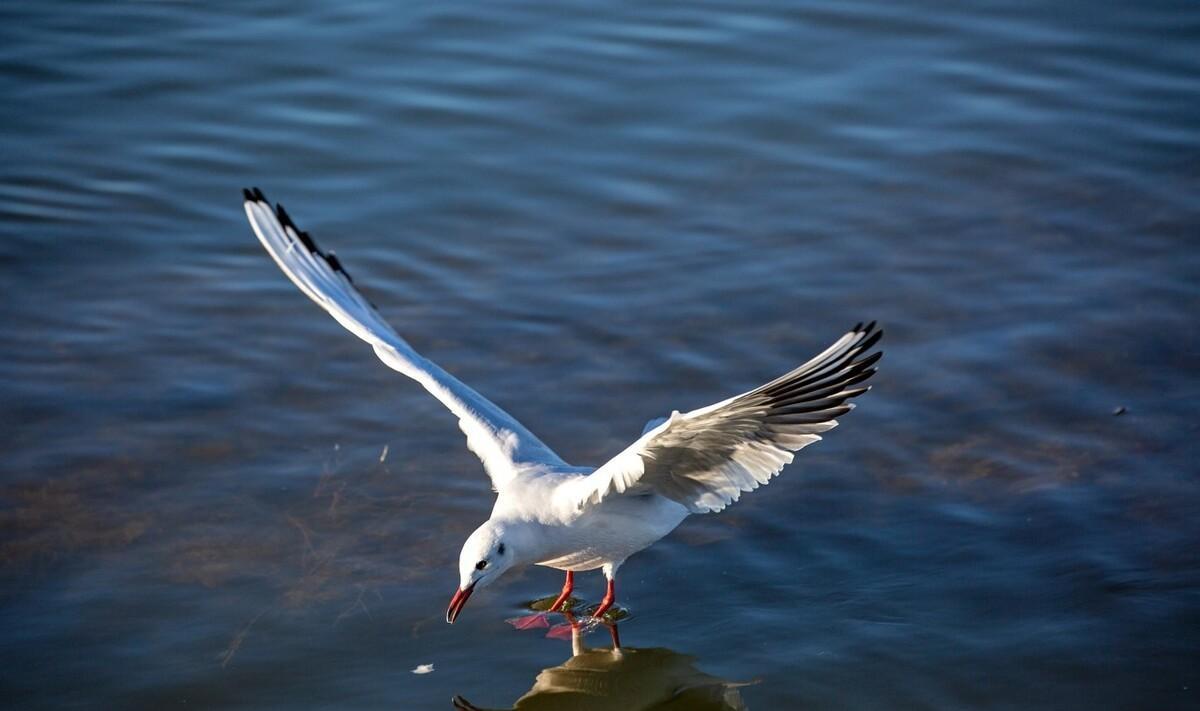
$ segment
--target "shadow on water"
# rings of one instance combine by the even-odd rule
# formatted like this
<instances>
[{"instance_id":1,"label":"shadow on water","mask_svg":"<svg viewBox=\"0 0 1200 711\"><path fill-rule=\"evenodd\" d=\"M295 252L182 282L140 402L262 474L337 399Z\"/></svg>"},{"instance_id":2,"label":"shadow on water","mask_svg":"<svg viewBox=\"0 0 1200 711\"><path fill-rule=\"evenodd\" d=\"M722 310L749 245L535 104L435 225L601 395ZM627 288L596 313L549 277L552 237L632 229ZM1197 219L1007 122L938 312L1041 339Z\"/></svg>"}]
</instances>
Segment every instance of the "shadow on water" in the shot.
<instances>
[{"instance_id":1,"label":"shadow on water","mask_svg":"<svg viewBox=\"0 0 1200 711\"><path fill-rule=\"evenodd\" d=\"M520 697L510 708L521 711L543 711L658 710L734 711L746 709L738 689L746 683L729 682L695 669L693 657L664 648L633 648L620 646L615 625L610 626L613 642L610 647L590 648L584 646L581 625L571 624L571 656L560 665L545 669L538 674L530 690ZM453 706L460 711L487 711L491 708L477 706L461 696L454 696Z\"/></svg>"}]
</instances>

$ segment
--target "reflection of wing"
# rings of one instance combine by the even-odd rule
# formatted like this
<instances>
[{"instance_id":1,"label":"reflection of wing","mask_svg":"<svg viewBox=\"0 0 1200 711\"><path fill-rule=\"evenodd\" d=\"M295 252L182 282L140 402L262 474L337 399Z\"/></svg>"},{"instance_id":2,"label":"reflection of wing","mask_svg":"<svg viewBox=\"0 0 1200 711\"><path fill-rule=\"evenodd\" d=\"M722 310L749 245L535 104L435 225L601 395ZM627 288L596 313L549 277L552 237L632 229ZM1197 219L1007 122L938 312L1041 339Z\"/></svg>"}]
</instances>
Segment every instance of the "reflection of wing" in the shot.
<instances>
[{"instance_id":1,"label":"reflection of wing","mask_svg":"<svg viewBox=\"0 0 1200 711\"><path fill-rule=\"evenodd\" d=\"M738 685L705 674L694 667L694 658L665 649L644 649L622 648L618 650L596 649L583 651L559 666L544 670L538 676L532 689L516 702L512 711L608 711L612 709L634 709L650 711L744 711L745 706L738 691ZM462 711L483 711L461 697L455 697L454 706Z\"/></svg>"},{"instance_id":2,"label":"reflection of wing","mask_svg":"<svg viewBox=\"0 0 1200 711\"><path fill-rule=\"evenodd\" d=\"M820 434L837 425L837 418L854 407L846 401L870 389L859 385L875 372L873 365L883 353L867 354L883 334L873 324L853 328L825 351L794 370L754 390L713 405L682 414L677 413L644 433L635 443L587 477L573 483L567 496L580 508L616 494L652 492L674 500L695 513L719 511L748 491L766 483L794 458L793 452L821 439Z\"/></svg>"},{"instance_id":3,"label":"reflection of wing","mask_svg":"<svg viewBox=\"0 0 1200 711\"><path fill-rule=\"evenodd\" d=\"M307 233L297 229L281 205L273 210L261 192L256 188L244 191L246 213L257 236L282 270L301 290L348 330L371 345L384 363L418 382L459 418L459 424L467 439L469 448L480 457L497 491L513 476L517 465L528 464L564 465L562 460L516 420L482 396L415 352L360 293L333 253L322 253Z\"/></svg>"}]
</instances>

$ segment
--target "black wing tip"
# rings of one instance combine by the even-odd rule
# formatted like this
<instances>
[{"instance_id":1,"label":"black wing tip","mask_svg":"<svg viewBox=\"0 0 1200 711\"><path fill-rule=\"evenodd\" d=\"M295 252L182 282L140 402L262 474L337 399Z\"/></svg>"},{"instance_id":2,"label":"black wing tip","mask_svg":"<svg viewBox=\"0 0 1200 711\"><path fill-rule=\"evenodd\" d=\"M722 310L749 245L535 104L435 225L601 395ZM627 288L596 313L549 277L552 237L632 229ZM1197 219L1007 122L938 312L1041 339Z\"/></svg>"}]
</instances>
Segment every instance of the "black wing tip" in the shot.
<instances>
[{"instance_id":1,"label":"black wing tip","mask_svg":"<svg viewBox=\"0 0 1200 711\"><path fill-rule=\"evenodd\" d=\"M877 321L873 320L865 325L859 323L849 332L861 336L860 340L848 350L853 353L851 359L862 355L876 346L885 334L883 328L879 326ZM855 366L866 362L870 364L878 360L882 355L883 351L876 351L866 358L854 363Z\"/></svg>"},{"instance_id":2,"label":"black wing tip","mask_svg":"<svg viewBox=\"0 0 1200 711\"><path fill-rule=\"evenodd\" d=\"M882 358L884 351L880 350L876 350L864 358L854 363L853 366L859 369L869 369Z\"/></svg>"},{"instance_id":3,"label":"black wing tip","mask_svg":"<svg viewBox=\"0 0 1200 711\"><path fill-rule=\"evenodd\" d=\"M299 231L295 224L292 220L290 216L286 211L282 203L277 203L275 207L275 213L280 223L285 227L289 227L298 233Z\"/></svg>"},{"instance_id":4,"label":"black wing tip","mask_svg":"<svg viewBox=\"0 0 1200 711\"><path fill-rule=\"evenodd\" d=\"M282 226L290 229L309 252L317 256L324 258L328 261L326 254L322 251L308 232L300 230L282 204L277 202L275 209L276 216Z\"/></svg>"},{"instance_id":5,"label":"black wing tip","mask_svg":"<svg viewBox=\"0 0 1200 711\"><path fill-rule=\"evenodd\" d=\"M873 320L868 324L858 323L849 333L856 335L856 342L848 346L838 355L822 363L815 370L811 369L797 374L793 377L774 382L758 391L767 396L775 407L790 407L800 403L836 398L841 402L864 394L870 388L849 390L869 379L878 371L875 365L883 356L883 350L872 350L884 333Z\"/></svg>"},{"instance_id":6,"label":"black wing tip","mask_svg":"<svg viewBox=\"0 0 1200 711\"><path fill-rule=\"evenodd\" d=\"M268 202L262 191L257 187L252 187L248 188L242 188L243 199L248 202L261 202L266 203Z\"/></svg>"},{"instance_id":7,"label":"black wing tip","mask_svg":"<svg viewBox=\"0 0 1200 711\"><path fill-rule=\"evenodd\" d=\"M327 255L323 255L326 261L333 270L341 274L352 284L355 283L353 279L341 263L334 252L331 250Z\"/></svg>"},{"instance_id":8,"label":"black wing tip","mask_svg":"<svg viewBox=\"0 0 1200 711\"><path fill-rule=\"evenodd\" d=\"M873 332L863 332L865 333L869 333L856 348L859 354L865 352L874 347L881 339L883 334L883 330L877 330Z\"/></svg>"},{"instance_id":9,"label":"black wing tip","mask_svg":"<svg viewBox=\"0 0 1200 711\"><path fill-rule=\"evenodd\" d=\"M281 203L277 203L273 210L276 217L282 226L291 229L304 247L314 254L323 258L326 257L309 233L298 228L294 221ZM259 202L270 208L270 203L262 191L257 187L242 189L244 199L248 202ZM330 264L336 269L344 274L349 278L344 269Z\"/></svg>"},{"instance_id":10,"label":"black wing tip","mask_svg":"<svg viewBox=\"0 0 1200 711\"><path fill-rule=\"evenodd\" d=\"M341 274L352 284L355 282L337 257L332 251L327 254L321 250L308 232L300 230L281 203L277 203L274 208L275 216L283 227L289 228L304 247L311 253L323 259L332 270ZM256 187L242 189L244 199L249 202L261 202L270 207L270 203L262 192Z\"/></svg>"},{"instance_id":11,"label":"black wing tip","mask_svg":"<svg viewBox=\"0 0 1200 711\"><path fill-rule=\"evenodd\" d=\"M298 238L305 247L307 249L312 253L321 256L325 256L321 251L311 236L307 231L303 231L297 230L296 233Z\"/></svg>"}]
</instances>

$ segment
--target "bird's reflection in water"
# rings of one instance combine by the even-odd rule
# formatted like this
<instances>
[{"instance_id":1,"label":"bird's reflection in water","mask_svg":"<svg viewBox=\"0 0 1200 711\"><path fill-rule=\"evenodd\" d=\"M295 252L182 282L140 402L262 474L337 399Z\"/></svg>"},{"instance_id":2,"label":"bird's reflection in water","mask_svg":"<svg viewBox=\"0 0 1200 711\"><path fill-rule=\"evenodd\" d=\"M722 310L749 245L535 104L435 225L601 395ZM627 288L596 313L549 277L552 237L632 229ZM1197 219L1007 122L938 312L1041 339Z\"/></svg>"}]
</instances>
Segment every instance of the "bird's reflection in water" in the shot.
<instances>
[{"instance_id":1,"label":"bird's reflection in water","mask_svg":"<svg viewBox=\"0 0 1200 711\"><path fill-rule=\"evenodd\" d=\"M561 665L543 670L537 677L531 689L512 705L513 711L735 711L747 709L737 688L746 684L731 683L704 673L694 667L692 657L661 648L639 649L619 646L613 625L613 647L584 648L580 626L572 624L572 656ZM457 695L453 700L454 707L462 711L488 711Z\"/></svg>"}]
</instances>

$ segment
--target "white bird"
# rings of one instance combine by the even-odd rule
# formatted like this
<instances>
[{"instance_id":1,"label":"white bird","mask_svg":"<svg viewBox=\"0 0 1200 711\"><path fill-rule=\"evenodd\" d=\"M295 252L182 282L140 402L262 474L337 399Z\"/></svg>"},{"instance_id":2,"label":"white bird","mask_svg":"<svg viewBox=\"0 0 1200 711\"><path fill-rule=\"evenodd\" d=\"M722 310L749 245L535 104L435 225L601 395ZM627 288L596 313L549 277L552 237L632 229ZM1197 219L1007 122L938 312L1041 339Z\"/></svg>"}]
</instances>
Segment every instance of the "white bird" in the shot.
<instances>
[{"instance_id":1,"label":"white bird","mask_svg":"<svg viewBox=\"0 0 1200 711\"><path fill-rule=\"evenodd\" d=\"M607 581L606 595L592 616L601 617L615 602L615 574L628 557L666 536L690 514L719 511L768 481L793 459L793 453L821 439L854 404L846 402L870 389L861 384L873 374L881 352L870 352L883 334L874 324L856 326L811 360L760 387L709 406L651 421L633 444L598 468L571 466L507 413L416 352L360 293L334 254L322 252L307 233L297 229L281 205L273 209L260 190L244 190L244 208L255 233L278 265L299 288L348 330L371 345L385 364L417 381L457 417L470 449L480 458L498 496L490 517L467 538L459 557L459 583L447 610L446 621L453 623L474 590L488 585L514 566L540 565L566 571L565 586L549 611L560 611L573 590L573 572L602 569Z\"/></svg>"}]
</instances>

